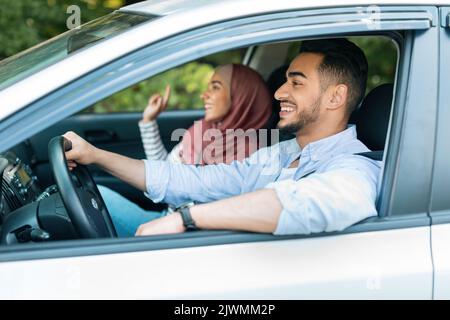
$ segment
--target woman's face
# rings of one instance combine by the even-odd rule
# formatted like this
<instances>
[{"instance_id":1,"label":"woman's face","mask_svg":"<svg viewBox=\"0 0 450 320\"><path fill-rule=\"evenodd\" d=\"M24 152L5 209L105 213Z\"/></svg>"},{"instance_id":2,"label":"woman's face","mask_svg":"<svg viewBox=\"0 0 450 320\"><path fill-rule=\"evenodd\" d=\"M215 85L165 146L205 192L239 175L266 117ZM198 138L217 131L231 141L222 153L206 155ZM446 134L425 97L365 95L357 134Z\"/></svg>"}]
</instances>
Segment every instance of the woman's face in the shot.
<instances>
[{"instance_id":1,"label":"woman's face","mask_svg":"<svg viewBox=\"0 0 450 320\"><path fill-rule=\"evenodd\" d=\"M207 91L200 96L204 103L205 111L205 121L210 122L219 122L224 119L229 112L231 108L231 100L230 89L229 84L225 82L222 76L216 71L209 82Z\"/></svg>"}]
</instances>

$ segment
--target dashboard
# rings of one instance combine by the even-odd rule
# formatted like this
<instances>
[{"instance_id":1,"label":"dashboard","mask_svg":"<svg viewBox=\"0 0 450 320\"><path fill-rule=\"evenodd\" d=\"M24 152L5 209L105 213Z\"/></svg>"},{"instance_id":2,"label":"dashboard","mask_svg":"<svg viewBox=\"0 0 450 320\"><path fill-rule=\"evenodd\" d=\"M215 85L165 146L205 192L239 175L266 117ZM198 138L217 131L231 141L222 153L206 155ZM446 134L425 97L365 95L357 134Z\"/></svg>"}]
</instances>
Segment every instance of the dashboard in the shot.
<instances>
[{"instance_id":1,"label":"dashboard","mask_svg":"<svg viewBox=\"0 0 450 320\"><path fill-rule=\"evenodd\" d=\"M29 141L25 141L0 154L0 182L1 186L0 195L0 245L11 245L23 243L78 239L82 236L76 229L67 211L53 175L53 169L48 159L39 158L36 148ZM81 187L78 174L70 174L75 187Z\"/></svg>"},{"instance_id":2,"label":"dashboard","mask_svg":"<svg viewBox=\"0 0 450 320\"><path fill-rule=\"evenodd\" d=\"M25 163L13 152L8 152L0 155L1 187L0 216L1 217L0 221L1 223L8 213L12 212L32 202L37 200L41 193L41 189L38 183L38 179L33 173L29 165Z\"/></svg>"},{"instance_id":3,"label":"dashboard","mask_svg":"<svg viewBox=\"0 0 450 320\"><path fill-rule=\"evenodd\" d=\"M28 163L33 163L33 158L29 148L26 144L22 144L0 155L0 177L1 181L0 204L0 245L8 245L20 243L37 242L52 240L74 239L78 237L69 217L56 186L52 185L43 190L34 171Z\"/></svg>"}]
</instances>

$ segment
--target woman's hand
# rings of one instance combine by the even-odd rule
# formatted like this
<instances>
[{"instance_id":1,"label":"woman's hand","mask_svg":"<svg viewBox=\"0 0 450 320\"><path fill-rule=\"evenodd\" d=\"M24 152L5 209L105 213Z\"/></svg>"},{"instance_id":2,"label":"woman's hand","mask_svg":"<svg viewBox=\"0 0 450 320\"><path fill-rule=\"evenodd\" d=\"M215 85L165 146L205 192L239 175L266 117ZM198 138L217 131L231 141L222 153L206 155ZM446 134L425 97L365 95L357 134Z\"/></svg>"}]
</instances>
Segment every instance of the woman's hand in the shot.
<instances>
[{"instance_id":1,"label":"woman's hand","mask_svg":"<svg viewBox=\"0 0 450 320\"><path fill-rule=\"evenodd\" d=\"M147 123L156 119L159 114L167 108L169 97L170 99L170 93L171 89L169 84L166 87L165 93L163 97L159 94L155 94L150 97L148 105L144 111L143 113L143 117L142 121L143 123Z\"/></svg>"}]
</instances>

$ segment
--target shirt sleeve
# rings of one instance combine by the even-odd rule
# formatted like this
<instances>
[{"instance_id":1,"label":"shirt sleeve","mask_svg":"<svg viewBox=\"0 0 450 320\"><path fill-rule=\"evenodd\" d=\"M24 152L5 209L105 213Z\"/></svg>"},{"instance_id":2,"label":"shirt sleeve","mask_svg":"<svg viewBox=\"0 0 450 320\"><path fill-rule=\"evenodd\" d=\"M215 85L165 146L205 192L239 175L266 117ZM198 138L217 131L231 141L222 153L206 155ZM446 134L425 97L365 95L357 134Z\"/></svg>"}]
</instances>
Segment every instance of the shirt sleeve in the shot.
<instances>
[{"instance_id":1,"label":"shirt sleeve","mask_svg":"<svg viewBox=\"0 0 450 320\"><path fill-rule=\"evenodd\" d=\"M275 190L283 208L274 235L305 234L323 232L340 231L366 218L377 215L375 204L377 193L377 183L380 172L381 163L357 156L352 156L346 159L338 161L333 164L322 173L316 173L298 181L286 180L272 183L266 186Z\"/></svg>"},{"instance_id":2,"label":"shirt sleeve","mask_svg":"<svg viewBox=\"0 0 450 320\"><path fill-rule=\"evenodd\" d=\"M169 154L166 160L172 163L183 163L183 160L181 156L180 157L180 152L182 148L182 143L180 142L175 146Z\"/></svg>"},{"instance_id":3,"label":"shirt sleeve","mask_svg":"<svg viewBox=\"0 0 450 320\"><path fill-rule=\"evenodd\" d=\"M168 153L163 144L161 140L159 129L156 120L151 121L146 123L139 122L139 126L143 145L146 156L147 159L156 160L166 160L168 156Z\"/></svg>"},{"instance_id":4,"label":"shirt sleeve","mask_svg":"<svg viewBox=\"0 0 450 320\"><path fill-rule=\"evenodd\" d=\"M241 193L242 186L250 166L246 161L235 161L228 165L224 164L200 166L172 163L168 161L150 160L144 160L146 171L146 179L147 197L156 202L162 201L171 205L178 206L184 203L192 201L203 203L218 200L237 195Z\"/></svg>"}]
</instances>

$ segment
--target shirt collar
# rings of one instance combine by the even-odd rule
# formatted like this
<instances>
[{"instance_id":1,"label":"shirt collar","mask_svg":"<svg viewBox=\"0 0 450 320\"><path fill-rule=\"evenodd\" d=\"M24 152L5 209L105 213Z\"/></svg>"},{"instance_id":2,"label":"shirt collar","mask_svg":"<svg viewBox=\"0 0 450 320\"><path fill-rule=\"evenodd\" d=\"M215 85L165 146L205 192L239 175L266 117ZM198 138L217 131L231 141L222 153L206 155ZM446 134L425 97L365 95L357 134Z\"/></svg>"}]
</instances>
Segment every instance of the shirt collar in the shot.
<instances>
[{"instance_id":1,"label":"shirt collar","mask_svg":"<svg viewBox=\"0 0 450 320\"><path fill-rule=\"evenodd\" d=\"M300 153L302 158L309 158L313 161L319 161L332 156L339 152L338 146L342 145L344 142L353 140L357 138L356 125L349 125L346 130L340 132L334 135L312 142L305 146L302 151L295 138L290 140L286 147L286 152L289 154L297 154L297 158Z\"/></svg>"}]
</instances>

